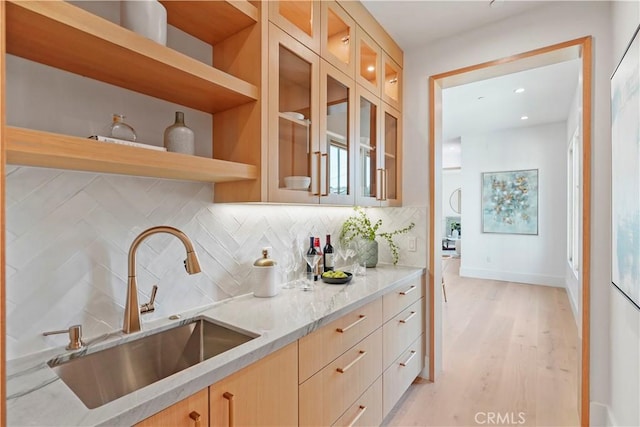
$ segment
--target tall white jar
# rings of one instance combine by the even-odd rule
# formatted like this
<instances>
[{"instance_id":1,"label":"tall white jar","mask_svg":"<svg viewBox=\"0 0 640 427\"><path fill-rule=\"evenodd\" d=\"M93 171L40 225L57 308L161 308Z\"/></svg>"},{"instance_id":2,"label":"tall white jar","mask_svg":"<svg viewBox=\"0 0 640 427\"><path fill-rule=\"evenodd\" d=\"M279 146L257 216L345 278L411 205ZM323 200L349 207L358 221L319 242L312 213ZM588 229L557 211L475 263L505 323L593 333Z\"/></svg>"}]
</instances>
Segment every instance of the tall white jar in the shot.
<instances>
[{"instance_id":1,"label":"tall white jar","mask_svg":"<svg viewBox=\"0 0 640 427\"><path fill-rule=\"evenodd\" d=\"M166 45L167 35L167 13L165 8L158 0L142 0L126 1L120 2L120 22L121 26L131 30L160 44Z\"/></svg>"},{"instance_id":2,"label":"tall white jar","mask_svg":"<svg viewBox=\"0 0 640 427\"><path fill-rule=\"evenodd\" d=\"M195 155L195 138L193 130L186 126L184 120L184 112L175 112L175 123L165 129L164 136L164 145L167 149L167 151L191 155Z\"/></svg>"}]
</instances>

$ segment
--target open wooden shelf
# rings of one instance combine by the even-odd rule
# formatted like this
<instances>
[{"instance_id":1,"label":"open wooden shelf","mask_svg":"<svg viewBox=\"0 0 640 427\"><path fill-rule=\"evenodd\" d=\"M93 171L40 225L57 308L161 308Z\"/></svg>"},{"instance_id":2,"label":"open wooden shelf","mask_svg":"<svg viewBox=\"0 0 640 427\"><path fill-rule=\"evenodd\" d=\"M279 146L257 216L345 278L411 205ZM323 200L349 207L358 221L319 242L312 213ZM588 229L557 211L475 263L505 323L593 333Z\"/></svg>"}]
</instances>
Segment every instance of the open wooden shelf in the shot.
<instances>
[{"instance_id":1,"label":"open wooden shelf","mask_svg":"<svg viewBox=\"0 0 640 427\"><path fill-rule=\"evenodd\" d=\"M211 1L185 1L165 0L161 2L167 10L168 23L213 46L219 42L242 30L256 23L259 19L259 12L255 6L245 0L225 1L221 0Z\"/></svg>"},{"instance_id":2,"label":"open wooden shelf","mask_svg":"<svg viewBox=\"0 0 640 427\"><path fill-rule=\"evenodd\" d=\"M22 165L130 175L209 182L222 182L248 180L258 179L258 170L256 166L220 160L174 153L158 151L95 141L90 139L6 126L4 136L6 144L7 163Z\"/></svg>"},{"instance_id":3,"label":"open wooden shelf","mask_svg":"<svg viewBox=\"0 0 640 427\"><path fill-rule=\"evenodd\" d=\"M6 44L8 53L84 76L209 113L223 111L258 99L259 91L256 86L164 46L62 0L50 1L6 1ZM203 5L216 2L194 2L204 4L190 12L192 17L197 16L206 7L215 9L215 5ZM243 19L253 19L242 13L235 13ZM219 2L229 7L228 2Z\"/></svg>"}]
</instances>

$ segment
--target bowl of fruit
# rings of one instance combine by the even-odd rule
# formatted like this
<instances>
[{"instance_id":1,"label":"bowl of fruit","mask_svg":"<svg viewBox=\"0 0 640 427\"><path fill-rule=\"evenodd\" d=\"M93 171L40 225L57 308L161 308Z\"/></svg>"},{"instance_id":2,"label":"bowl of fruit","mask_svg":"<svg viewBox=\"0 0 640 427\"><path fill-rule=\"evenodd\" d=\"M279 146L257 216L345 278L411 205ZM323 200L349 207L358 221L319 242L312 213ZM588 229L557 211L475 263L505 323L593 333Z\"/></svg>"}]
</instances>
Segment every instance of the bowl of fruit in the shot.
<instances>
[{"instance_id":1,"label":"bowl of fruit","mask_svg":"<svg viewBox=\"0 0 640 427\"><path fill-rule=\"evenodd\" d=\"M334 271L327 271L322 274L321 278L325 283L330 284L345 284L349 282L352 278L352 274L348 272L345 272L338 270Z\"/></svg>"}]
</instances>

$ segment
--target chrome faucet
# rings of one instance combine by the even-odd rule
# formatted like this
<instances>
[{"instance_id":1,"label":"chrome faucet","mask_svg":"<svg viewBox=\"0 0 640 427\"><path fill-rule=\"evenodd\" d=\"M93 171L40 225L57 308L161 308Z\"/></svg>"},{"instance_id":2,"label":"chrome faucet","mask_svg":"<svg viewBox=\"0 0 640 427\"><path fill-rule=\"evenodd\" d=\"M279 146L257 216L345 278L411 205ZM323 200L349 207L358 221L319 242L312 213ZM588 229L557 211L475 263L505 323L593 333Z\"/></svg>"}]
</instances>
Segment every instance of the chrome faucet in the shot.
<instances>
[{"instance_id":1,"label":"chrome faucet","mask_svg":"<svg viewBox=\"0 0 640 427\"><path fill-rule=\"evenodd\" d=\"M140 311L138 303L136 276L136 252L138 247L144 239L154 234L161 233L166 233L171 234L178 238L182 242L185 247L187 254L184 264L186 271L190 274L195 274L201 272L200 264L192 243L188 237L181 231L176 228L168 226L157 226L148 229L139 234L133 241L129 250L128 259L128 282L126 302L124 313L123 332L127 334L141 330Z\"/></svg>"}]
</instances>

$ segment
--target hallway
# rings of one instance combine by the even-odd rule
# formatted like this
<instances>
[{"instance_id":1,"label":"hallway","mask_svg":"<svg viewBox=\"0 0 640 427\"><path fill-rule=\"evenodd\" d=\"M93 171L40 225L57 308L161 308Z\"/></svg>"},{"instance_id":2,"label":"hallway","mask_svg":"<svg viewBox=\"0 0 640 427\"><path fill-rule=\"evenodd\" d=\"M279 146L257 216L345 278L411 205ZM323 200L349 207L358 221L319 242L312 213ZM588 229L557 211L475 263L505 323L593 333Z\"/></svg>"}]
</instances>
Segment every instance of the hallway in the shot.
<instances>
[{"instance_id":1,"label":"hallway","mask_svg":"<svg viewBox=\"0 0 640 427\"><path fill-rule=\"evenodd\" d=\"M385 425L392 426L463 426L486 425L578 426L577 397L577 377L578 373L577 352L578 343L576 326L565 290L560 288L528 285L488 280L462 278L458 275L460 259L451 258L444 261L443 266L448 302L443 302L443 371L434 383L413 384L402 400L390 414Z\"/></svg>"}]
</instances>

